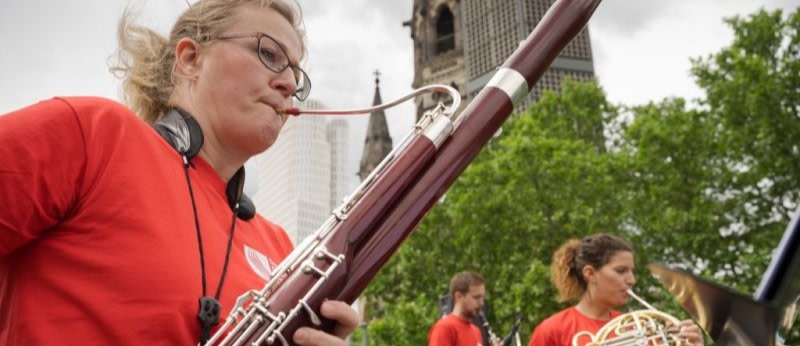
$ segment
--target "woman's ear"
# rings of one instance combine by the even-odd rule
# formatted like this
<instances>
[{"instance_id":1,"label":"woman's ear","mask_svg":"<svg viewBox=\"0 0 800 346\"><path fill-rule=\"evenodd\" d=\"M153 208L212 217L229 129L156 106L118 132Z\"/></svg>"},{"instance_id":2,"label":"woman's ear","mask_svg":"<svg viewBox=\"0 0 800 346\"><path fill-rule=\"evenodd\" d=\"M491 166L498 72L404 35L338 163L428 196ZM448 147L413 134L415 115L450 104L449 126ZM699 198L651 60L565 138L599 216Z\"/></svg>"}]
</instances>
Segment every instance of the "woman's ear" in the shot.
<instances>
[{"instance_id":1,"label":"woman's ear","mask_svg":"<svg viewBox=\"0 0 800 346\"><path fill-rule=\"evenodd\" d=\"M179 77L195 80L199 79L200 63L200 55L201 45L191 38L181 38L178 42L175 48L175 74Z\"/></svg>"},{"instance_id":2,"label":"woman's ear","mask_svg":"<svg viewBox=\"0 0 800 346\"><path fill-rule=\"evenodd\" d=\"M586 265L582 268L581 272L583 276L587 283L594 283L596 274L596 272L595 268L590 265Z\"/></svg>"}]
</instances>

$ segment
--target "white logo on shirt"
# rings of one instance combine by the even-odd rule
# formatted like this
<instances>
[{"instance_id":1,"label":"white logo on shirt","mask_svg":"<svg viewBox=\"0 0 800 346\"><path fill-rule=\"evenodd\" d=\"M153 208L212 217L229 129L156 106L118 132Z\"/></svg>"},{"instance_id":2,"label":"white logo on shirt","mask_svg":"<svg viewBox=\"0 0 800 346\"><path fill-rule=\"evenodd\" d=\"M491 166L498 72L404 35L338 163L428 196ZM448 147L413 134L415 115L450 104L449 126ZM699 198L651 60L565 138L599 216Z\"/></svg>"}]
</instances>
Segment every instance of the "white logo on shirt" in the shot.
<instances>
[{"instance_id":1,"label":"white logo on shirt","mask_svg":"<svg viewBox=\"0 0 800 346\"><path fill-rule=\"evenodd\" d=\"M272 270L275 268L276 264L270 259L265 255L250 247L244 244L244 253L247 261L255 273L266 281L270 280L272 274Z\"/></svg>"}]
</instances>

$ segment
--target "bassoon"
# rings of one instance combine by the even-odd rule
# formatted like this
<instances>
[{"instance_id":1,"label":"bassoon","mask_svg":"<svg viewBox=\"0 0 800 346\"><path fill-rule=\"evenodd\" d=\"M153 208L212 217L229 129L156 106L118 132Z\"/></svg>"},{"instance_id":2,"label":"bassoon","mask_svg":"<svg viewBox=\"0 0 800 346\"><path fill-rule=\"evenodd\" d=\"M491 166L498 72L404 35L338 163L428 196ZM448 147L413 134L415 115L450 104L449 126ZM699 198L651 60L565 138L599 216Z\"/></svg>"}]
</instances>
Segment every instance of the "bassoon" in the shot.
<instances>
[{"instance_id":1,"label":"bassoon","mask_svg":"<svg viewBox=\"0 0 800 346\"><path fill-rule=\"evenodd\" d=\"M272 278L263 289L248 292L241 296L222 326L205 345L294 345L291 337L300 326L310 326L331 332L335 323L319 315L319 307L326 300L354 301L426 214L502 125L512 112L515 104L524 97L566 45L585 27L600 0L556 0L533 31L495 73L493 77L459 116L454 115L459 99L456 92L452 106L439 105L424 115L406 140L392 152L314 234L303 241L275 270ZM313 112L288 109L287 114L313 114ZM434 85L433 90L453 92L452 88Z\"/></svg>"}]
</instances>

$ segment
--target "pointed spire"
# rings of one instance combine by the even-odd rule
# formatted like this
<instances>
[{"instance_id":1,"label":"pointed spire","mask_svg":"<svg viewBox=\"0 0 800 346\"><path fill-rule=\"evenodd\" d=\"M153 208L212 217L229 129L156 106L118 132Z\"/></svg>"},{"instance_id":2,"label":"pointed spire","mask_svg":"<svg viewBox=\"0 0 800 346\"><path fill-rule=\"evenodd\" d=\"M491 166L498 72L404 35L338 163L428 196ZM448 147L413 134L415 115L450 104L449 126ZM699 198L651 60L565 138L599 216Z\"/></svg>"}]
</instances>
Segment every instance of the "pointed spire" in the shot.
<instances>
[{"instance_id":1,"label":"pointed spire","mask_svg":"<svg viewBox=\"0 0 800 346\"><path fill-rule=\"evenodd\" d=\"M381 75L380 71L376 69L373 73L375 76L375 93L373 101L373 107L382 103L379 87L380 79L379 79ZM383 113L382 110L381 113ZM375 113L374 111L373 114Z\"/></svg>"},{"instance_id":2,"label":"pointed spire","mask_svg":"<svg viewBox=\"0 0 800 346\"><path fill-rule=\"evenodd\" d=\"M361 160L359 173L358 174L362 181L365 179L392 149L392 140L389 134L388 126L385 115L383 110L371 112L366 134L365 145ZM382 103L379 86L381 73L377 70L374 72L375 78L375 92L373 102L373 106L378 105Z\"/></svg>"}]
</instances>

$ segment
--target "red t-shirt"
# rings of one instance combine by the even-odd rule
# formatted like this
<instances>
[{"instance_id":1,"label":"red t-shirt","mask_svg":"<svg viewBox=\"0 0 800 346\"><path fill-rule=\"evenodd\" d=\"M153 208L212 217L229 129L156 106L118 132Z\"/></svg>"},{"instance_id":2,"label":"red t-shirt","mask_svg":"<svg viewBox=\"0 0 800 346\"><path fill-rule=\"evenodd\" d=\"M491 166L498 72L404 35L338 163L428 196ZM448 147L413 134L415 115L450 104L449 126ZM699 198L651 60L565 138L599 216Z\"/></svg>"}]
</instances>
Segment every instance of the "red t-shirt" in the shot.
<instances>
[{"instance_id":1,"label":"red t-shirt","mask_svg":"<svg viewBox=\"0 0 800 346\"><path fill-rule=\"evenodd\" d=\"M43 102L0 117L0 345L196 345L199 339L198 300L202 294L200 258L193 211L181 158L151 127L118 103L100 98L59 98ZM237 219L230 262L221 295L222 323L238 297L249 290L263 288L273 268L291 252L292 243L280 227L258 216L248 221ZM224 261L232 217L225 191L227 183L202 159L194 157L190 175L203 243L206 278L206 296L215 295Z\"/></svg>"},{"instance_id":2,"label":"red t-shirt","mask_svg":"<svg viewBox=\"0 0 800 346\"><path fill-rule=\"evenodd\" d=\"M483 346L481 331L469 321L451 313L434 324L429 332L428 338L429 346Z\"/></svg>"},{"instance_id":3,"label":"red t-shirt","mask_svg":"<svg viewBox=\"0 0 800 346\"><path fill-rule=\"evenodd\" d=\"M547 318L536 327L529 343L529 346L572 346L572 340L575 334L582 331L587 331L594 334L598 331L608 322L612 319L622 314L621 312L612 310L610 316L610 320L599 320L588 317L579 312L575 307L570 307L559 312ZM580 346L584 345L590 341L590 337L583 337L579 339L580 341Z\"/></svg>"}]
</instances>

